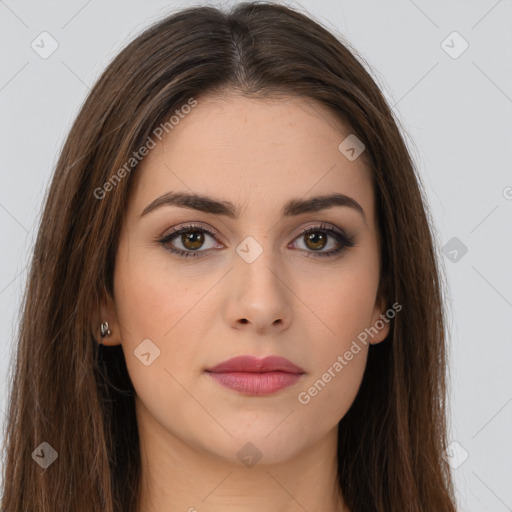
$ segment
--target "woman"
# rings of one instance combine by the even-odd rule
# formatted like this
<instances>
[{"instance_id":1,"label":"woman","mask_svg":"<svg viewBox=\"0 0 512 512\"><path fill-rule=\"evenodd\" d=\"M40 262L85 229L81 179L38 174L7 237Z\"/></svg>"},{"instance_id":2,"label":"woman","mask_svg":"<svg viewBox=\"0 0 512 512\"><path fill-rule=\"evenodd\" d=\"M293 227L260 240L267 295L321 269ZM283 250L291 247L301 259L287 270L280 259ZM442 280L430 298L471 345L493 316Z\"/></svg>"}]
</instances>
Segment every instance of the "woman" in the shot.
<instances>
[{"instance_id":1,"label":"woman","mask_svg":"<svg viewBox=\"0 0 512 512\"><path fill-rule=\"evenodd\" d=\"M3 511L95 511L234 510L426 512L455 511L451 476L442 455L446 446L444 317L440 273L426 203L411 159L392 114L379 89L352 51L310 18L284 6L247 2L226 13L210 7L188 9L166 18L140 35L115 58L95 85L75 121L59 159L43 213L24 302L10 402L2 506Z\"/></svg>"}]
</instances>

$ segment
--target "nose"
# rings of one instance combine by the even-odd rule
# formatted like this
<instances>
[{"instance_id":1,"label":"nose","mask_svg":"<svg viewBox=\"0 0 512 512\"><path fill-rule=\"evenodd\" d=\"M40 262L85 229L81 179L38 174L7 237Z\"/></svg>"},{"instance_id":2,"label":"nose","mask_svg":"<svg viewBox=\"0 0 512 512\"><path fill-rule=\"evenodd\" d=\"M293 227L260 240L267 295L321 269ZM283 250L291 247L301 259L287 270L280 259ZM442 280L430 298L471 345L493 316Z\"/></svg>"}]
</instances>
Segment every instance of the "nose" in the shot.
<instances>
[{"instance_id":1,"label":"nose","mask_svg":"<svg viewBox=\"0 0 512 512\"><path fill-rule=\"evenodd\" d=\"M261 334L268 333L277 333L289 327L292 317L292 309L291 302L294 296L284 271L270 261L270 257L264 256L265 252L255 261L249 263L240 258L235 263L235 267L231 273L228 285L230 292L226 313L228 323L234 328L254 331Z\"/></svg>"}]
</instances>

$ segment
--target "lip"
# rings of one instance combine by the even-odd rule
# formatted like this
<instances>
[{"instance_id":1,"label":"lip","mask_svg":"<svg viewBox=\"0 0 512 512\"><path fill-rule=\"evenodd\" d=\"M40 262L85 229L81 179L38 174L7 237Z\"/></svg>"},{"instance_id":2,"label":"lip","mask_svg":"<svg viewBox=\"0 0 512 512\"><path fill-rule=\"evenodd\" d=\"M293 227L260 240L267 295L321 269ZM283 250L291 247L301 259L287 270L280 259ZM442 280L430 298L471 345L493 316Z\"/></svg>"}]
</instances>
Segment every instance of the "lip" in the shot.
<instances>
[{"instance_id":1,"label":"lip","mask_svg":"<svg viewBox=\"0 0 512 512\"><path fill-rule=\"evenodd\" d=\"M280 371L294 374L305 373L304 370L287 359L279 356L269 356L262 359L252 356L238 356L222 362L214 367L207 369L207 371L215 373L236 372L259 372L257 373Z\"/></svg>"},{"instance_id":2,"label":"lip","mask_svg":"<svg viewBox=\"0 0 512 512\"><path fill-rule=\"evenodd\" d=\"M213 367L206 370L209 376L225 387L246 395L269 395L295 384L300 380L305 373L303 369L285 358L278 356L270 356L260 359L253 356L238 356L225 361Z\"/></svg>"}]
</instances>

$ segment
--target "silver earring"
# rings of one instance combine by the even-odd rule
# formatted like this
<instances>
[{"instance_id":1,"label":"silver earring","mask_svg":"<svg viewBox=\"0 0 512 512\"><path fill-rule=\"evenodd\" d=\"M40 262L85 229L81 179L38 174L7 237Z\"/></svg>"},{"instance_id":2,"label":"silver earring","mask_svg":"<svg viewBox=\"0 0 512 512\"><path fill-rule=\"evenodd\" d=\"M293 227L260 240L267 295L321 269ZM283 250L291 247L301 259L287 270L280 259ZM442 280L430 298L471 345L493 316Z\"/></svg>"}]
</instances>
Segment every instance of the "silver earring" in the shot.
<instances>
[{"instance_id":1,"label":"silver earring","mask_svg":"<svg viewBox=\"0 0 512 512\"><path fill-rule=\"evenodd\" d=\"M111 335L111 331L110 331L108 322L104 322L100 324L100 329L101 337L109 336Z\"/></svg>"}]
</instances>

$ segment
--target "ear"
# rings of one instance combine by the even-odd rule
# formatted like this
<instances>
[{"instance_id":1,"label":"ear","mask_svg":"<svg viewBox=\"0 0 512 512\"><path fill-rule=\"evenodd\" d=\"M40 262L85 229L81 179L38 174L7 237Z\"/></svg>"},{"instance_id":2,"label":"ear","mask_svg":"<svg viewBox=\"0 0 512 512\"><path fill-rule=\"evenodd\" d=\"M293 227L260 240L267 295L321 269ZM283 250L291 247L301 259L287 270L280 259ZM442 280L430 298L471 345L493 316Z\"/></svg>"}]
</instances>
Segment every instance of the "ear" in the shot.
<instances>
[{"instance_id":1,"label":"ear","mask_svg":"<svg viewBox=\"0 0 512 512\"><path fill-rule=\"evenodd\" d=\"M372 321L371 326L378 332L370 339L370 344L376 344L381 342L385 340L389 334L390 330L390 319L385 315L386 307L387 300L383 294L379 292L377 296L374 308L372 315Z\"/></svg>"},{"instance_id":2,"label":"ear","mask_svg":"<svg viewBox=\"0 0 512 512\"><path fill-rule=\"evenodd\" d=\"M92 322L91 331L94 337L97 342L107 346L113 346L121 344L120 327L114 301L110 294L106 293L105 295L95 307L92 313ZM100 327L103 322L108 322L108 328L112 334L102 337Z\"/></svg>"}]
</instances>

